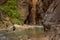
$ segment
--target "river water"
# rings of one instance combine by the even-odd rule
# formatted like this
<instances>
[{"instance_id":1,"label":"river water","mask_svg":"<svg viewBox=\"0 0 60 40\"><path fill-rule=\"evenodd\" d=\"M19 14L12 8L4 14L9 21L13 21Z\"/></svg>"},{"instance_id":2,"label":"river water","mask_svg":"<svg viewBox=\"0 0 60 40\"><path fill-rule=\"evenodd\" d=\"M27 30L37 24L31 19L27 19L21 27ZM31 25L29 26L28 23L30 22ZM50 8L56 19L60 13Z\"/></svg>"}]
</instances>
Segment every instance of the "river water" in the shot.
<instances>
[{"instance_id":1,"label":"river water","mask_svg":"<svg viewBox=\"0 0 60 40\"><path fill-rule=\"evenodd\" d=\"M42 29L38 26L37 27L37 28L31 29L29 29L25 30L27 29L20 31L21 30L9 31L7 32L6 30L2 31L0 31L0 40L22 40L20 39L26 40L24 39L28 40L29 38L30 36L30 38L35 36L31 36L36 34L37 36L38 36L44 33L42 31L44 30ZM33 33L34 31L35 33L35 34ZM39 27L40 28L38 28L38 27Z\"/></svg>"},{"instance_id":2,"label":"river water","mask_svg":"<svg viewBox=\"0 0 60 40\"><path fill-rule=\"evenodd\" d=\"M0 40L8 40L8 39L6 35L7 32L4 31L0 31Z\"/></svg>"}]
</instances>

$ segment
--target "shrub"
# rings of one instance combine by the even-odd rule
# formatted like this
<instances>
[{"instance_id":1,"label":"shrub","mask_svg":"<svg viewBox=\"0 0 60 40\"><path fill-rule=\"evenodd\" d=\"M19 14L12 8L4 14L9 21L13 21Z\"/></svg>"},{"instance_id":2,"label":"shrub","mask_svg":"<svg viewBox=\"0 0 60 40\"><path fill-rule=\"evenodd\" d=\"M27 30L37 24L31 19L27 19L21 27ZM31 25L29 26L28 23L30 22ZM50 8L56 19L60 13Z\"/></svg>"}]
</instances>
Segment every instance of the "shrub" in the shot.
<instances>
[{"instance_id":1,"label":"shrub","mask_svg":"<svg viewBox=\"0 0 60 40\"><path fill-rule=\"evenodd\" d=\"M0 11L3 12L3 11L12 19L10 20L12 23L16 23L20 24L21 22L21 16L19 12L18 12L16 8L17 8L18 3L17 0L8 0L6 4L4 5L0 5ZM15 20L15 22L12 21Z\"/></svg>"}]
</instances>

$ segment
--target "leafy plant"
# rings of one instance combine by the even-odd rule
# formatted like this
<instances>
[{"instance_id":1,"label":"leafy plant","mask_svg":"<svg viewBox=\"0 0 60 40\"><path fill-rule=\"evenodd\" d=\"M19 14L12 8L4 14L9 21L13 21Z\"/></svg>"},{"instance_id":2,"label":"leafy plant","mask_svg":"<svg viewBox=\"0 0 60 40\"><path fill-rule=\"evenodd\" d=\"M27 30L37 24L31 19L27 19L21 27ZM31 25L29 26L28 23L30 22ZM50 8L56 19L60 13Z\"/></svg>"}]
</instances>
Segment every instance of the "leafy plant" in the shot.
<instances>
[{"instance_id":1,"label":"leafy plant","mask_svg":"<svg viewBox=\"0 0 60 40\"><path fill-rule=\"evenodd\" d=\"M16 8L17 8L18 3L17 0L9 0L7 2L5 5L0 5L0 11L4 11L12 20L10 20L13 23L13 18L15 18L15 21L19 23L21 21L21 16L20 13L19 13ZM19 21L19 22L18 21Z\"/></svg>"}]
</instances>

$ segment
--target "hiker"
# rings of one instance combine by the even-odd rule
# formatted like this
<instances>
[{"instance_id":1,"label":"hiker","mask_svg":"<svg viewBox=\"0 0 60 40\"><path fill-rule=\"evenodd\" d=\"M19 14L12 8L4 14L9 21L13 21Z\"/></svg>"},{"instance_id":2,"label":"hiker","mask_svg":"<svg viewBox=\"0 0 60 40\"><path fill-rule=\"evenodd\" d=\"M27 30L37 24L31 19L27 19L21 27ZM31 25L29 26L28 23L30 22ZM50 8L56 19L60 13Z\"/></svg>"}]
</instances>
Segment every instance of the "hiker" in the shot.
<instances>
[{"instance_id":1,"label":"hiker","mask_svg":"<svg viewBox=\"0 0 60 40\"><path fill-rule=\"evenodd\" d=\"M16 29L15 25L14 27L13 25L13 31L17 30Z\"/></svg>"}]
</instances>

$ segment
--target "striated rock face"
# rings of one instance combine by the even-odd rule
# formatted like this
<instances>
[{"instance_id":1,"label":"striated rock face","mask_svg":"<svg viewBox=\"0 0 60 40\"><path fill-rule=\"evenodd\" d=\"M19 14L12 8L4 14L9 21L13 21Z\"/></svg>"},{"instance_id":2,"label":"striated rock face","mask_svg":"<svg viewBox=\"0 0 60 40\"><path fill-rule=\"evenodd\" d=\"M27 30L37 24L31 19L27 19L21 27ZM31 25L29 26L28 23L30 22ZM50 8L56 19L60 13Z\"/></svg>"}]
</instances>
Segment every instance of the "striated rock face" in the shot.
<instances>
[{"instance_id":1,"label":"striated rock face","mask_svg":"<svg viewBox=\"0 0 60 40\"><path fill-rule=\"evenodd\" d=\"M47 10L49 6L52 2L54 0L18 0L18 4L19 2L18 7L19 8L17 8L20 12L22 16L22 18L25 24L27 23L28 24L39 24L40 26L42 18L44 14Z\"/></svg>"},{"instance_id":2,"label":"striated rock face","mask_svg":"<svg viewBox=\"0 0 60 40\"><path fill-rule=\"evenodd\" d=\"M54 0L53 2L49 7L45 15L43 21L44 19L44 23L45 27L44 26L45 29L45 33L46 31L49 36L49 40L60 40L60 0Z\"/></svg>"},{"instance_id":3,"label":"striated rock face","mask_svg":"<svg viewBox=\"0 0 60 40\"><path fill-rule=\"evenodd\" d=\"M20 11L22 18L25 24L29 24L33 22L33 19L36 20L34 19L36 18L32 18L36 15L32 16L33 14L32 10L33 11L32 5L33 6L32 0L18 0L19 1L18 8L19 12Z\"/></svg>"}]
</instances>

